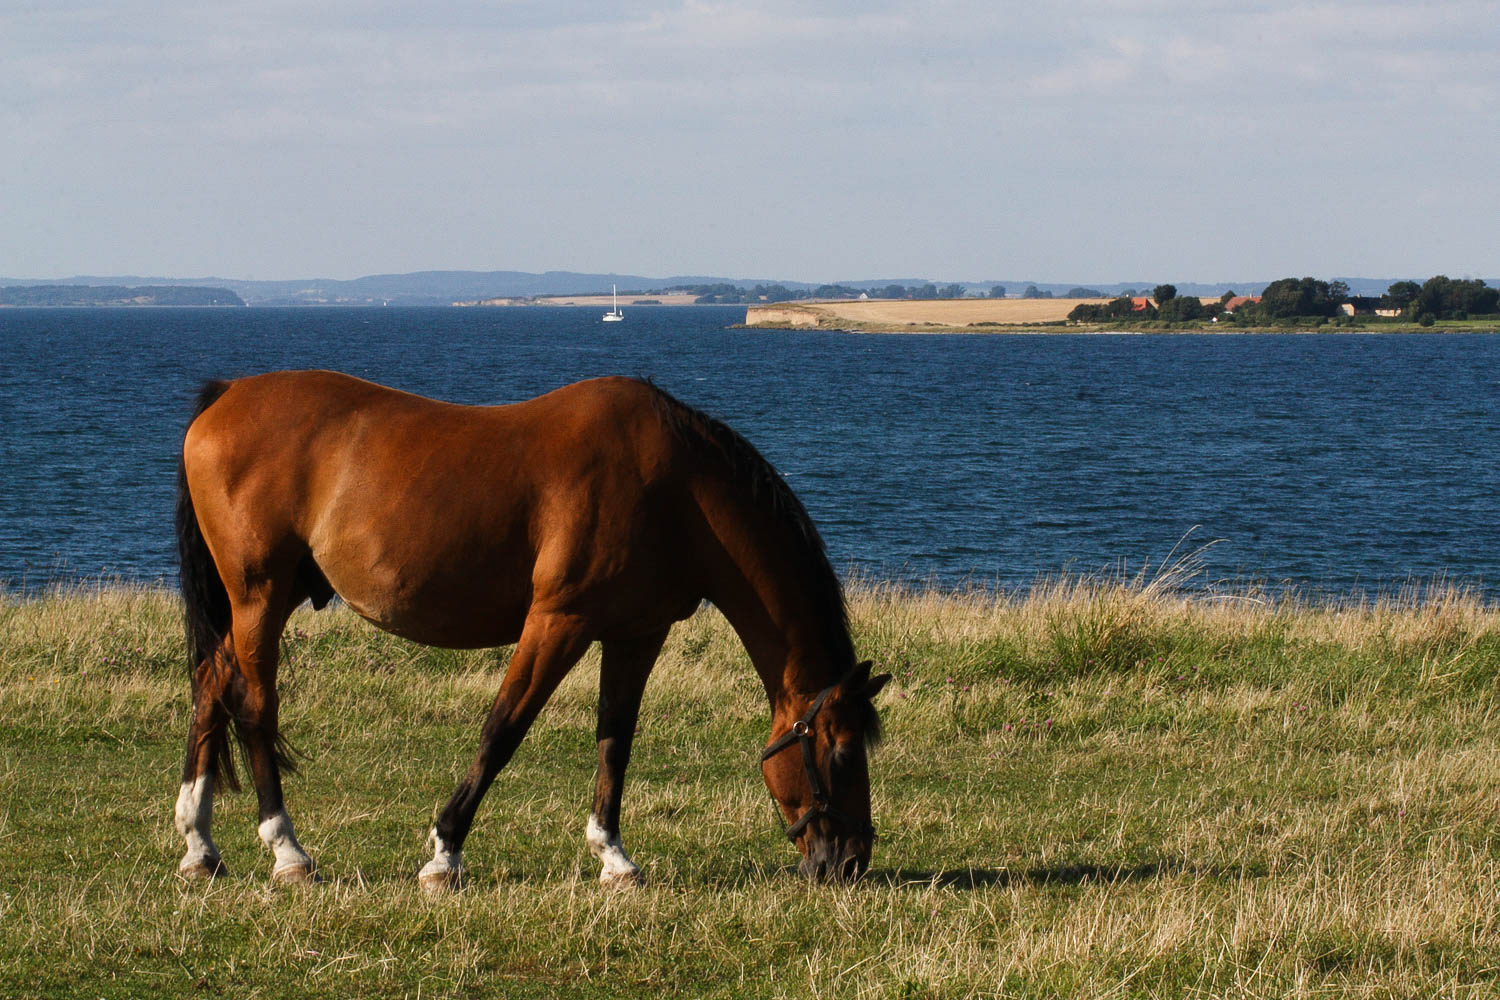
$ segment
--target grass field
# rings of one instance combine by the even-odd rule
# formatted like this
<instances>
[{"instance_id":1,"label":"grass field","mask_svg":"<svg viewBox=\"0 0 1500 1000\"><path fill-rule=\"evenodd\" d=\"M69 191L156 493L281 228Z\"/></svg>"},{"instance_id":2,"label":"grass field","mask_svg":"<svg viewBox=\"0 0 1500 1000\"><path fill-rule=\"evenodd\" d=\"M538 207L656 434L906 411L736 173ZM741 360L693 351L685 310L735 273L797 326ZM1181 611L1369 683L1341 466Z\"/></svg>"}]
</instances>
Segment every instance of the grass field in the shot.
<instances>
[{"instance_id":1,"label":"grass field","mask_svg":"<svg viewBox=\"0 0 1500 1000\"><path fill-rule=\"evenodd\" d=\"M1160 584L1073 581L1006 597L858 590L852 602L858 648L897 676L880 698L888 735L872 766L878 841L871 876L851 888L802 883L756 772L767 708L742 649L711 609L676 627L648 693L624 805L624 841L650 880L638 891L602 891L581 834L591 791L596 660L586 660L563 687L487 798L465 851L472 884L457 895L429 899L416 887L427 825L468 761L506 654L428 651L378 633L343 610L297 613L285 639L283 726L305 759L287 794L300 833L328 882L272 889L249 792L219 798L215 833L231 872L210 884L180 882L174 872L182 847L170 821L186 724L186 681L175 601L161 591L113 590L0 601L0 997L657 997L1482 997L1500 991L1500 613L1452 591L1354 608L1308 607L1259 595L1189 599Z\"/></svg>"}]
</instances>

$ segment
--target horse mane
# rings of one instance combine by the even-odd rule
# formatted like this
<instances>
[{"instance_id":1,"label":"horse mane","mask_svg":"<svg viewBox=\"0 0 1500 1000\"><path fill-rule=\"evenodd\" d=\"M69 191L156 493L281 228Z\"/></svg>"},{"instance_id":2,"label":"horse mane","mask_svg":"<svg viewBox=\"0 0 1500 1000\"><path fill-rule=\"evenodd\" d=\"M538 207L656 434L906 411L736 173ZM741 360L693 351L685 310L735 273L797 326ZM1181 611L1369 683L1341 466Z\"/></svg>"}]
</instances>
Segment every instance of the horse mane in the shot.
<instances>
[{"instance_id":1,"label":"horse mane","mask_svg":"<svg viewBox=\"0 0 1500 1000\"><path fill-rule=\"evenodd\" d=\"M652 391L658 414L679 439L700 456L718 461L731 478L781 530L802 564L812 603L811 611L822 624L823 640L835 670L841 673L854 663L855 653L842 585L830 562L823 541L805 507L779 473L746 438L721 421L681 401L646 379L637 380Z\"/></svg>"}]
</instances>

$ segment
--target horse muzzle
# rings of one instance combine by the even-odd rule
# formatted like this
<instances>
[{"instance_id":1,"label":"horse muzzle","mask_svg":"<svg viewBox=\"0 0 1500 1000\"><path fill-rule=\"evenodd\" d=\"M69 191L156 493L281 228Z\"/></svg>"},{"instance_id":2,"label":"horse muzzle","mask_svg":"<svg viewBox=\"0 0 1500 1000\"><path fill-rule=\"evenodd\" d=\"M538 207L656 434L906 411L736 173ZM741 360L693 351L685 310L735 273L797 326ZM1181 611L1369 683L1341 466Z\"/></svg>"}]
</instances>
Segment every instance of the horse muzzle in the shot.
<instances>
[{"instance_id":1,"label":"horse muzzle","mask_svg":"<svg viewBox=\"0 0 1500 1000\"><path fill-rule=\"evenodd\" d=\"M799 871L810 880L816 882L846 884L858 880L868 869L872 846L867 839L852 837L814 837L809 838L807 852L799 867Z\"/></svg>"}]
</instances>

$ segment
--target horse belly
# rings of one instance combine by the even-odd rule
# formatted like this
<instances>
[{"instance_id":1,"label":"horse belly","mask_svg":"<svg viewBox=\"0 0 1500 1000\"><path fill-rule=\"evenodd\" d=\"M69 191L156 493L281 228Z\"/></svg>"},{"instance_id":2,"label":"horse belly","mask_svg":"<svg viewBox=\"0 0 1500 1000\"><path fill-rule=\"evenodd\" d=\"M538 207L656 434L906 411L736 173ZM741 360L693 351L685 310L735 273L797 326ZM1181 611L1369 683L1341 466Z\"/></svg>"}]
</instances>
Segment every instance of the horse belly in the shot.
<instances>
[{"instance_id":1,"label":"horse belly","mask_svg":"<svg viewBox=\"0 0 1500 1000\"><path fill-rule=\"evenodd\" d=\"M527 571L507 573L495 566L446 565L438 567L380 560L365 564L337 555L321 560L315 550L314 557L334 590L353 611L383 630L418 643L449 648L479 648L513 643L519 637L529 604Z\"/></svg>"}]
</instances>

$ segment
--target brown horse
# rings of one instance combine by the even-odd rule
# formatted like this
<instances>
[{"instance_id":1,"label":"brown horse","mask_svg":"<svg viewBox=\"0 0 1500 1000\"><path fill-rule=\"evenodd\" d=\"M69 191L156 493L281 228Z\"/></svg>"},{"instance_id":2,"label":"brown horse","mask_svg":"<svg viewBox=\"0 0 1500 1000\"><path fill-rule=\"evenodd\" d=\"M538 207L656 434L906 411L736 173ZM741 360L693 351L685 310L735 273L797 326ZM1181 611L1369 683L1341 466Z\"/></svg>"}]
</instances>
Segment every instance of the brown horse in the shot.
<instances>
[{"instance_id":1,"label":"brown horse","mask_svg":"<svg viewBox=\"0 0 1500 1000\"><path fill-rule=\"evenodd\" d=\"M175 823L187 842L181 873L212 876L225 869L210 834L215 781L237 787L227 734L232 727L243 746L258 797L260 837L274 853L273 880L305 881L314 875L284 806L280 774L289 764L278 729L277 660L280 635L291 611L306 600L321 609L335 594L373 625L422 644L467 648L517 644L483 729L478 754L430 833L434 856L419 875L429 889L457 886L463 877L460 853L480 800L564 675L594 640L602 644L597 734L599 770L585 836L607 882L640 879L618 836L621 792L644 685L672 624L691 615L705 598L721 610L747 648L771 704L772 732L761 770L811 878L847 879L865 871L873 843L865 746L879 735L872 699L889 676L870 677L870 663L856 664L840 585L805 509L767 462L736 432L646 383L617 377L586 381L513 406L475 407L439 402L331 372L283 372L205 385L185 436L178 482L177 530L193 680L193 712Z\"/></svg>"}]
</instances>

